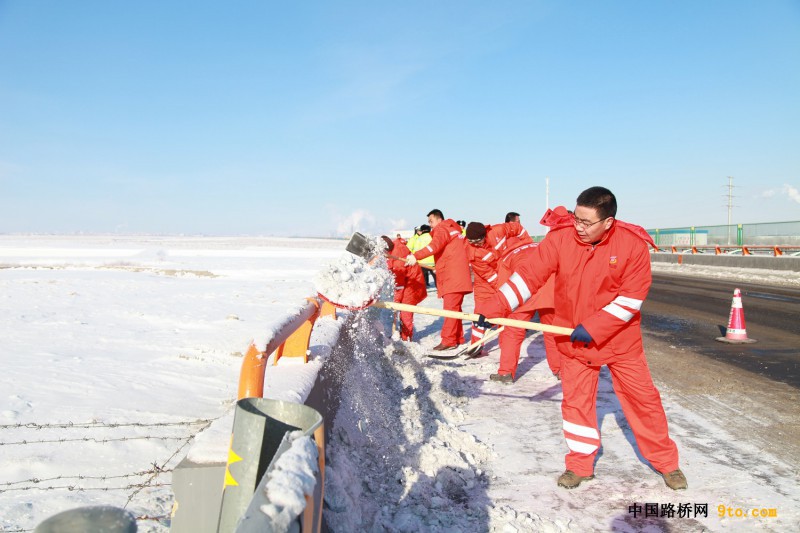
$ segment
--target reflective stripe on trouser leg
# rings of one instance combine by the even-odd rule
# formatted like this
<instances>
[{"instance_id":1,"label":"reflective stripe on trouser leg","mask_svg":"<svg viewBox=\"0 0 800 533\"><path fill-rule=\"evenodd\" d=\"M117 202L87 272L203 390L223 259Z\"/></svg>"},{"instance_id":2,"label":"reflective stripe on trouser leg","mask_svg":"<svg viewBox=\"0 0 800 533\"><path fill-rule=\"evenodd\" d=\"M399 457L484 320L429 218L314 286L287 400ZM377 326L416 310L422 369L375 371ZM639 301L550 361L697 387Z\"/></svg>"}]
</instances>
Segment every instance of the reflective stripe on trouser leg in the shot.
<instances>
[{"instance_id":1,"label":"reflective stripe on trouser leg","mask_svg":"<svg viewBox=\"0 0 800 533\"><path fill-rule=\"evenodd\" d=\"M561 362L562 389L563 393L562 412L564 435L569 451L565 457L566 470L571 470L579 476L588 476L593 474L595 457L600 445L600 438L597 421L596 402L600 367L589 367L571 357L563 356Z\"/></svg>"},{"instance_id":2,"label":"reflective stripe on trouser leg","mask_svg":"<svg viewBox=\"0 0 800 533\"><path fill-rule=\"evenodd\" d=\"M617 361L608 364L615 392L636 440L637 445L642 455L660 472L670 472L678 468L679 462L677 446L669 436L667 420L658 390L654 387L644 353L635 358Z\"/></svg>"},{"instance_id":3,"label":"reflective stripe on trouser leg","mask_svg":"<svg viewBox=\"0 0 800 533\"><path fill-rule=\"evenodd\" d=\"M483 337L485 333L485 328L481 328L472 326L470 336L470 343L473 344L480 341Z\"/></svg>"},{"instance_id":4,"label":"reflective stripe on trouser leg","mask_svg":"<svg viewBox=\"0 0 800 533\"><path fill-rule=\"evenodd\" d=\"M464 336L462 320L453 318L445 318L441 332L441 341L447 345L456 345L464 343ZM463 293L451 293L443 295L443 309L461 312L464 295Z\"/></svg>"},{"instance_id":5,"label":"reflective stripe on trouser leg","mask_svg":"<svg viewBox=\"0 0 800 533\"><path fill-rule=\"evenodd\" d=\"M499 336L500 352L500 363L498 373L503 374L511 374L516 377L516 372L520 356L520 350L527 330L522 328L506 326ZM525 321L530 321L535 311L517 311L511 314L506 318Z\"/></svg>"}]
</instances>

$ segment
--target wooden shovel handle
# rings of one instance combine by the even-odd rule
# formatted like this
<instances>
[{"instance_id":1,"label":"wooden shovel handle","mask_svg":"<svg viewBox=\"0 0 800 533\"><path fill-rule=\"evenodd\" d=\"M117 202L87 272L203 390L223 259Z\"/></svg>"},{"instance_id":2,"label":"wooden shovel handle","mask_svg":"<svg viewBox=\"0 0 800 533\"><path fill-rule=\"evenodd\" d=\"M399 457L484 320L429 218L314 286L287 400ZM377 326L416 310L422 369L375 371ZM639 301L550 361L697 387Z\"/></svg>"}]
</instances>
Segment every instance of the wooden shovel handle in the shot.
<instances>
[{"instance_id":1,"label":"wooden shovel handle","mask_svg":"<svg viewBox=\"0 0 800 533\"><path fill-rule=\"evenodd\" d=\"M393 310L410 312L414 313L473 321L479 320L479 314L471 314L448 310L422 307L406 304L392 302L378 301L373 306ZM574 329L563 327L513 319L501 318L490 318L486 321L492 324L515 327L551 333L559 335L571 335Z\"/></svg>"},{"instance_id":2,"label":"wooden shovel handle","mask_svg":"<svg viewBox=\"0 0 800 533\"><path fill-rule=\"evenodd\" d=\"M388 255L388 258L401 261L405 261L405 258L400 258L402 257L392 255ZM418 265L423 268L431 270L433 270L436 268L428 266L421 263L417 262Z\"/></svg>"}]
</instances>

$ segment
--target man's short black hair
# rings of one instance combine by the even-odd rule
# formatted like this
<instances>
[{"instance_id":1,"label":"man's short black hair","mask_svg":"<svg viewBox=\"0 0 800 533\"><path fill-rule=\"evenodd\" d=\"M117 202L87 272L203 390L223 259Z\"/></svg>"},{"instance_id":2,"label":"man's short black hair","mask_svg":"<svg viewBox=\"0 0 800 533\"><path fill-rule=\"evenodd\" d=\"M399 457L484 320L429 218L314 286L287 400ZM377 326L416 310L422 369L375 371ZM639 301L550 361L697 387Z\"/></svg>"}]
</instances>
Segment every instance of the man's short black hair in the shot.
<instances>
[{"instance_id":1,"label":"man's short black hair","mask_svg":"<svg viewBox=\"0 0 800 533\"><path fill-rule=\"evenodd\" d=\"M516 212L508 212L505 217L505 221L506 223L514 221L519 217L520 217L520 214Z\"/></svg>"},{"instance_id":2,"label":"man's short black hair","mask_svg":"<svg viewBox=\"0 0 800 533\"><path fill-rule=\"evenodd\" d=\"M575 202L579 206L592 208L596 209L598 215L602 220L610 217L616 217L617 209L617 204L615 196L609 189L599 186L595 186L582 191Z\"/></svg>"},{"instance_id":3,"label":"man's short black hair","mask_svg":"<svg viewBox=\"0 0 800 533\"><path fill-rule=\"evenodd\" d=\"M437 209L433 209L425 216L429 216L433 215L439 219L444 220L444 216L441 210Z\"/></svg>"}]
</instances>

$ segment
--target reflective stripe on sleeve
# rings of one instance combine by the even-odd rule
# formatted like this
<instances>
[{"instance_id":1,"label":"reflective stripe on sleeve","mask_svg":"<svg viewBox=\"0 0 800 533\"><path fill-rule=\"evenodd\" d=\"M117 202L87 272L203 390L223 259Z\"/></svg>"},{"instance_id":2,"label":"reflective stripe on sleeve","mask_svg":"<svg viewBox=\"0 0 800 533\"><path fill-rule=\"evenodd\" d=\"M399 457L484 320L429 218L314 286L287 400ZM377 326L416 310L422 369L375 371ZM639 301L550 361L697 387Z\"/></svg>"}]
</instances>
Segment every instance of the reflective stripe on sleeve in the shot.
<instances>
[{"instance_id":1,"label":"reflective stripe on sleeve","mask_svg":"<svg viewBox=\"0 0 800 533\"><path fill-rule=\"evenodd\" d=\"M637 310L640 310L643 303L643 300L626 297L622 296L618 296L614 301L614 303L630 308Z\"/></svg>"},{"instance_id":2,"label":"reflective stripe on sleeve","mask_svg":"<svg viewBox=\"0 0 800 533\"><path fill-rule=\"evenodd\" d=\"M622 307L613 302L603 308L603 310L616 317L626 322L628 322L632 319L634 315L630 312L626 310Z\"/></svg>"},{"instance_id":3,"label":"reflective stripe on sleeve","mask_svg":"<svg viewBox=\"0 0 800 533\"><path fill-rule=\"evenodd\" d=\"M515 272L509 279L517 288L523 301L526 301L531 298L532 295L530 291L522 278L519 274Z\"/></svg>"},{"instance_id":4,"label":"reflective stripe on sleeve","mask_svg":"<svg viewBox=\"0 0 800 533\"><path fill-rule=\"evenodd\" d=\"M496 250L501 248L501 246L505 243L506 239L506 237L503 237L494 247Z\"/></svg>"},{"instance_id":5,"label":"reflective stripe on sleeve","mask_svg":"<svg viewBox=\"0 0 800 533\"><path fill-rule=\"evenodd\" d=\"M430 251L431 253L435 253L434 252L431 246L429 244L427 247L426 245L426 249Z\"/></svg>"},{"instance_id":6,"label":"reflective stripe on sleeve","mask_svg":"<svg viewBox=\"0 0 800 533\"><path fill-rule=\"evenodd\" d=\"M520 306L520 302L513 290L506 282L499 289L501 293L507 301L510 307L511 311L515 310Z\"/></svg>"},{"instance_id":7,"label":"reflective stripe on sleeve","mask_svg":"<svg viewBox=\"0 0 800 533\"><path fill-rule=\"evenodd\" d=\"M498 276L498 274L496 273L491 276L491 277L486 280L489 282L493 282Z\"/></svg>"},{"instance_id":8,"label":"reflective stripe on sleeve","mask_svg":"<svg viewBox=\"0 0 800 533\"><path fill-rule=\"evenodd\" d=\"M489 252L483 257L482 258L483 261L488 261L492 256L492 252Z\"/></svg>"}]
</instances>

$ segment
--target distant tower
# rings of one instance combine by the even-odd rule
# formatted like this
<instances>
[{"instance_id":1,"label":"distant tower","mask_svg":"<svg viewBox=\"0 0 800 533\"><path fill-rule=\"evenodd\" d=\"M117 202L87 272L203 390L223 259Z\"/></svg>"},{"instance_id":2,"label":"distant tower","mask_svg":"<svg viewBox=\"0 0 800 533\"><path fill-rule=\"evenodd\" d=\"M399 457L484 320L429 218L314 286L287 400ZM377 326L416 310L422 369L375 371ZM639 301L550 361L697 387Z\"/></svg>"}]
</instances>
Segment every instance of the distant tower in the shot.
<instances>
[{"instance_id":1,"label":"distant tower","mask_svg":"<svg viewBox=\"0 0 800 533\"><path fill-rule=\"evenodd\" d=\"M733 177L728 175L728 183L727 204L728 216L727 223L728 229L727 244L731 245L732 212L733 207Z\"/></svg>"},{"instance_id":2,"label":"distant tower","mask_svg":"<svg viewBox=\"0 0 800 533\"><path fill-rule=\"evenodd\" d=\"M550 209L549 208L549 176L546 176L546 189L545 194L546 208L545 212ZM549 227L545 227L545 233L549 232Z\"/></svg>"}]
</instances>

